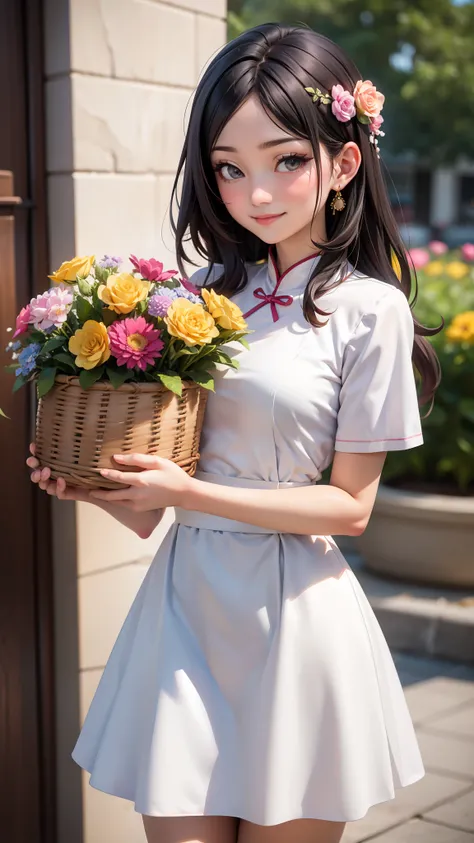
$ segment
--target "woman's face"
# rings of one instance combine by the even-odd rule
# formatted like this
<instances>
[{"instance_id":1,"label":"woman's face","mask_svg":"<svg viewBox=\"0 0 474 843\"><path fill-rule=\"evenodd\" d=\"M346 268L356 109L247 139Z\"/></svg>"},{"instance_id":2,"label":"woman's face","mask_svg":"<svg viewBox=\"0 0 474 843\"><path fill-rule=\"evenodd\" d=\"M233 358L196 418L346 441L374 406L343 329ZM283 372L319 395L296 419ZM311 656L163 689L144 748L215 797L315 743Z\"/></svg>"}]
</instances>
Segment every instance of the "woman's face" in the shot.
<instances>
[{"instance_id":1,"label":"woman's face","mask_svg":"<svg viewBox=\"0 0 474 843\"><path fill-rule=\"evenodd\" d=\"M230 119L217 139L211 157L221 198L233 218L242 226L269 244L276 244L305 233L309 237L325 239L324 208L332 183L332 165L325 149L321 146L322 183L318 209L314 215L318 194L318 175L310 142L292 135L272 122L255 96L251 96ZM311 230L311 222L315 214L315 220Z\"/></svg>"}]
</instances>

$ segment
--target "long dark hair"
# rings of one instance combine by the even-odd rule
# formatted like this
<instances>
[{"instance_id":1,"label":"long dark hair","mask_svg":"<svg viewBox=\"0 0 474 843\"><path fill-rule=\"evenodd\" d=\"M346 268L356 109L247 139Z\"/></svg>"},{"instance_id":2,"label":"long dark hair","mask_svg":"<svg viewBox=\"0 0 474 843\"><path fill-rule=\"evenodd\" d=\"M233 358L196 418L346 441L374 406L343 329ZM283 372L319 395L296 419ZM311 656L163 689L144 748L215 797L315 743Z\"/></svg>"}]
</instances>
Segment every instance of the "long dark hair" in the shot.
<instances>
[{"instance_id":1,"label":"long dark hair","mask_svg":"<svg viewBox=\"0 0 474 843\"><path fill-rule=\"evenodd\" d=\"M177 258L180 271L185 275L185 262L191 262L185 250L185 242L190 240L194 248L210 265L223 264L223 274L212 284L217 292L231 295L245 288L248 279L245 263L268 258L268 245L233 219L221 200L210 158L213 147L224 126L239 106L252 94L257 96L262 106L273 121L288 131L311 142L320 182L321 178L320 143L324 146L332 160L348 141L355 141L361 150L362 163L356 175L344 190L345 209L334 216L326 204L327 243L314 243L322 255L307 285L303 300L304 317L316 328L326 324L318 318L329 315L317 306L317 300L347 274L348 263L363 274L386 282L402 290L408 300L412 287L411 273L404 246L391 210L378 156L370 140L368 127L355 119L343 123L335 119L328 106L314 104L304 87L317 87L328 92L338 83L351 92L362 75L337 44L309 29L269 23L250 29L225 46L209 65L196 89L184 145L173 190L171 206L178 207L177 221L171 210L171 224L176 238ZM415 337L412 360L421 380L420 404L430 401L440 381L440 367L434 350L424 337L436 334L441 329L424 327L414 317ZM396 273L391 262L395 254L401 271ZM416 302L417 282L414 274L414 295L411 306Z\"/></svg>"}]
</instances>

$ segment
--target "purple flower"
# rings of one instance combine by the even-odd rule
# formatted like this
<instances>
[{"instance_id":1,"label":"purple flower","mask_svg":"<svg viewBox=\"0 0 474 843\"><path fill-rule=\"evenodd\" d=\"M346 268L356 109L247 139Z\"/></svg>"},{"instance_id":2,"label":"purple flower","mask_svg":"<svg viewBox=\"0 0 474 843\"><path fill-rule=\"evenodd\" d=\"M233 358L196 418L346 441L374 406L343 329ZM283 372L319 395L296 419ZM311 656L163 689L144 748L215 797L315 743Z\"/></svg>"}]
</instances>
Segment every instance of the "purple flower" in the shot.
<instances>
[{"instance_id":1,"label":"purple flower","mask_svg":"<svg viewBox=\"0 0 474 843\"><path fill-rule=\"evenodd\" d=\"M122 262L122 258L120 257L104 255L101 261L98 262L98 266L104 269L117 269Z\"/></svg>"},{"instance_id":2,"label":"purple flower","mask_svg":"<svg viewBox=\"0 0 474 843\"><path fill-rule=\"evenodd\" d=\"M173 299L177 298L167 294L173 291L169 290L166 294L156 294L151 297L148 303L148 311L150 315L157 317L164 317L172 303Z\"/></svg>"},{"instance_id":3,"label":"purple flower","mask_svg":"<svg viewBox=\"0 0 474 843\"><path fill-rule=\"evenodd\" d=\"M17 376L21 375L25 377L28 376L35 367L36 363L36 359L41 349L41 345L38 343L31 343L23 348L18 356L19 368L17 368L15 373Z\"/></svg>"},{"instance_id":4,"label":"purple flower","mask_svg":"<svg viewBox=\"0 0 474 843\"><path fill-rule=\"evenodd\" d=\"M188 300L193 303L200 303L201 300L199 296L186 289L183 287L179 287L167 290L166 295L171 297L174 300L178 298L184 298Z\"/></svg>"}]
</instances>

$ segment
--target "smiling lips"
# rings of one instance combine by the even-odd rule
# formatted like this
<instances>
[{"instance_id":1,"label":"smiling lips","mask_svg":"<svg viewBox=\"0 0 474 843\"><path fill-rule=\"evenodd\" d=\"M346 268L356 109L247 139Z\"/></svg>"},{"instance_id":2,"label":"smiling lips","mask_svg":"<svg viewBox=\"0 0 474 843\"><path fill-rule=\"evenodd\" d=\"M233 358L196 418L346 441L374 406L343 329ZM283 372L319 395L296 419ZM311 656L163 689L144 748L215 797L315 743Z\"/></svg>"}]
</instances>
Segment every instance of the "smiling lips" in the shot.
<instances>
[{"instance_id":1,"label":"smiling lips","mask_svg":"<svg viewBox=\"0 0 474 843\"><path fill-rule=\"evenodd\" d=\"M284 215L282 212L281 214L254 216L253 219L260 224L265 225L269 225Z\"/></svg>"}]
</instances>

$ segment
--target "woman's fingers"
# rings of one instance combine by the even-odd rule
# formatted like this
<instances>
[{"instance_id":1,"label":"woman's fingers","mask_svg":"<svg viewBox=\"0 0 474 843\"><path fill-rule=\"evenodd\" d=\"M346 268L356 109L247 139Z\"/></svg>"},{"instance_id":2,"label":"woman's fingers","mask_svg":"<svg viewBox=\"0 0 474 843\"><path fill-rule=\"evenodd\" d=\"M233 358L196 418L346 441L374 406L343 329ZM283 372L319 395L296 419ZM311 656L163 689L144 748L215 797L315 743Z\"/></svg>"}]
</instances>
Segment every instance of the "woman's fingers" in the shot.
<instances>
[{"instance_id":1,"label":"woman's fingers","mask_svg":"<svg viewBox=\"0 0 474 843\"><path fill-rule=\"evenodd\" d=\"M34 457L28 457L26 461L27 466L34 469L38 467L39 465L39 461Z\"/></svg>"},{"instance_id":2,"label":"woman's fingers","mask_svg":"<svg viewBox=\"0 0 474 843\"><path fill-rule=\"evenodd\" d=\"M40 475L39 486L42 490L46 490L50 478L51 472L50 468L46 467L41 470Z\"/></svg>"},{"instance_id":3,"label":"woman's fingers","mask_svg":"<svg viewBox=\"0 0 474 843\"><path fill-rule=\"evenodd\" d=\"M34 457L36 452L36 447L35 443L30 443L29 448L30 452Z\"/></svg>"}]
</instances>

